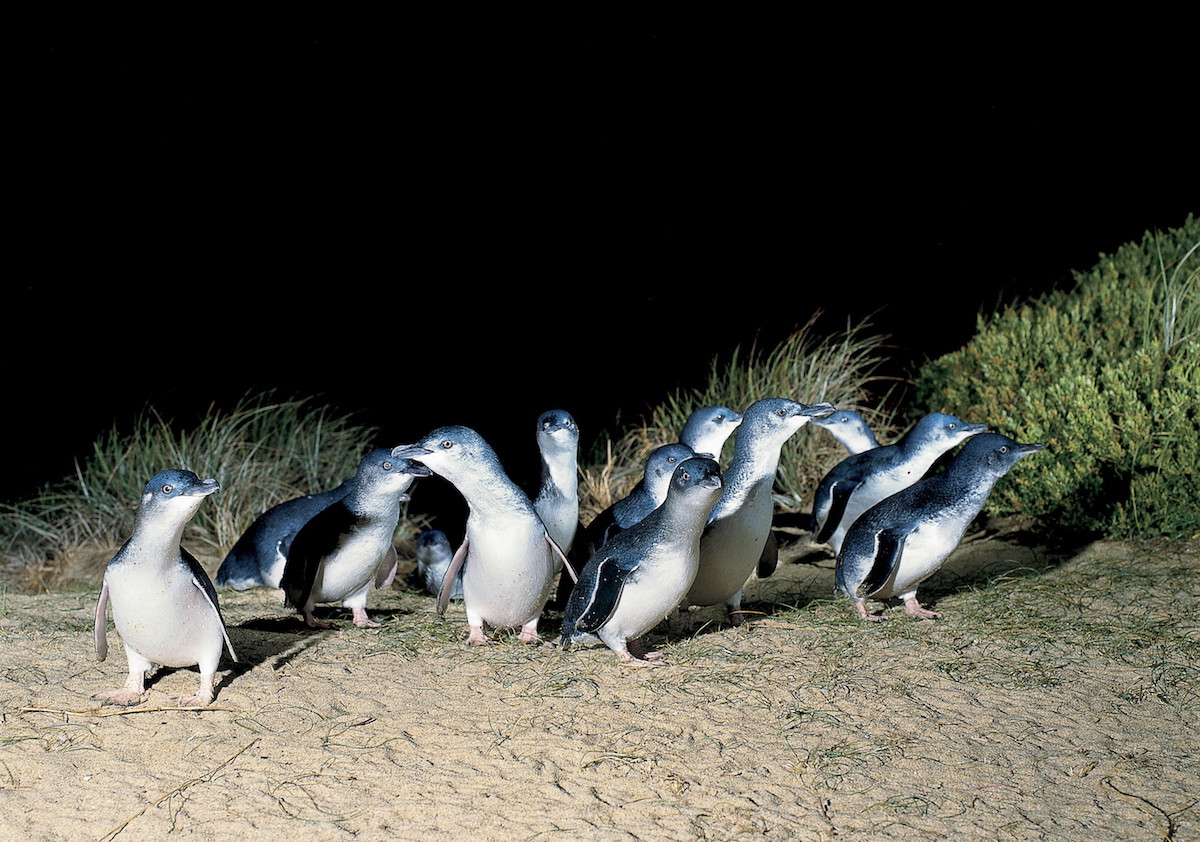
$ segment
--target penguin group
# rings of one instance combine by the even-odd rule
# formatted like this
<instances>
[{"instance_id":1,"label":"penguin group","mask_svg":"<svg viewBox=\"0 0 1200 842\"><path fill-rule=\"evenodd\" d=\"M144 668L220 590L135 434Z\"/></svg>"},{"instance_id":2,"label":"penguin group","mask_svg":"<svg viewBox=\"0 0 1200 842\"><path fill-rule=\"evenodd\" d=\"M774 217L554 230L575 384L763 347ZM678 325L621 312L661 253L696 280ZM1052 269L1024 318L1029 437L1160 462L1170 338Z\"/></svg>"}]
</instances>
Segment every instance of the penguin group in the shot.
<instances>
[{"instance_id":1,"label":"penguin group","mask_svg":"<svg viewBox=\"0 0 1200 842\"><path fill-rule=\"evenodd\" d=\"M568 649L586 642L602 642L623 665L648 666L664 663L664 653L647 649L643 637L677 611L680 631L690 631L692 608L718 605L734 627L747 621L741 598L747 583L774 571L777 549L772 531L773 489L784 445L810 422L829 432L848 451L815 488L812 515L813 540L828 545L836 557L834 593L848 597L862 621L884 619L867 611L867 599L899 599L909 615L928 620L940 616L917 601L917 587L943 566L986 501L993 486L1018 460L1044 447L1022 443L944 413L929 413L891 445L882 445L859 414L824 402L805 404L781 396L756 400L740 412L724 407L702 407L691 414L676 441L650 451L635 489L589 522L579 522L579 429L569 412L553 409L537 418L536 439L542 463L540 485L527 491L511 478L493 448L475 428L459 425L437 427L411 443L372 450L338 487L283 502L253 520L211 578L181 543L184 527L219 483L179 468L161 471L147 482L138 505L132 534L105 569L95 620L96 655L106 658L106 606L126 651L129 671L124 687L94 696L105 704L134 705L143 697L145 675L156 665L200 668L200 687L180 705L210 705L214 696L214 676L223 653L237 660L219 608L218 588L278 587L288 608L314 631L334 628L313 613L318 604L340 603L358 627L378 627L366 609L370 593L393 583L399 568L394 536L415 480L437 475L453 486L468 508L457 548L441 529L425 529L415 538L418 580L443 617L453 599L463 604L469 645L491 646L495 629L514 629L519 642ZM538 627L550 607L563 612L558 642L545 641ZM732 454L722 466L721 451L732 436Z\"/></svg>"}]
</instances>

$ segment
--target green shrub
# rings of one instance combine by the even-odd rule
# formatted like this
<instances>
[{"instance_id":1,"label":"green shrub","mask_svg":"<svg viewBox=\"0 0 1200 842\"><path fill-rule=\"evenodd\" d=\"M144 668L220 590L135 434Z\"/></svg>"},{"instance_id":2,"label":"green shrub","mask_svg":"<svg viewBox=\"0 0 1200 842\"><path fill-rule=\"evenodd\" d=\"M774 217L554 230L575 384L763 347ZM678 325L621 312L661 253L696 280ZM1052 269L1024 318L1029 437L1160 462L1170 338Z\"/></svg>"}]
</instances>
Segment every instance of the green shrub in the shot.
<instances>
[{"instance_id":1,"label":"green shrub","mask_svg":"<svg viewBox=\"0 0 1200 842\"><path fill-rule=\"evenodd\" d=\"M1074 289L1051 292L1036 300L978 319L976 336L967 346L922 367L913 392L917 403L980 421L1022 442L1044 442L1048 452L1018 464L1008 479L996 486L987 506L988 514L1023 514L1037 519L1051 531L1102 533L1117 537L1194 535L1200 528L1200 480L1196 475L1200 446L1200 365L1197 354L1200 324L1200 223L1191 215L1180 228L1146 235L1140 243L1124 244L1113 256L1104 255L1088 274L1075 273Z\"/></svg>"}]
</instances>

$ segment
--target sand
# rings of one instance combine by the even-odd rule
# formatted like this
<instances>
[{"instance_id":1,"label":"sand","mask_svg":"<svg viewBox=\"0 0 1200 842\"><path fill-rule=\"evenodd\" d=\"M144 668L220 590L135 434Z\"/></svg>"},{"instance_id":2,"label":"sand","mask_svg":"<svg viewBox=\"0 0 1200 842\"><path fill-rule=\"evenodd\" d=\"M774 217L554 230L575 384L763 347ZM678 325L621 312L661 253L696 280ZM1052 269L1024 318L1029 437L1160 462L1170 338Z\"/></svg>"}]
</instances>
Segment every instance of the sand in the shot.
<instances>
[{"instance_id":1,"label":"sand","mask_svg":"<svg viewBox=\"0 0 1200 842\"><path fill-rule=\"evenodd\" d=\"M126 667L118 636L110 629L111 657L97 663L91 641L96 591L4 596L0 612L0 838L46 840L238 839L307 840L367 839L810 840L859 839L1200 840L1200 675L1197 627L1200 568L1197 543L1135 544L1101 541L1069 551L1051 551L1011 532L966 543L921 593L944 617L921 622L888 605L889 623L861 624L845 602L831 599L832 563L799 540L784 547L784 562L773 578L749 583L746 599L756 618L737 629L719 623L716 609L699 612L706 623L684 638L665 622L649 638L670 654L667 666L624 668L606 648L558 649L518 644L505 632L492 647L467 647L461 605L438 619L433 600L401 582L371 598L379 629L356 629L341 608L321 614L340 621L338 630L310 633L284 610L279 591L220 592L238 663L223 663L216 699L208 710L178 710L174 700L195 690L196 670L162 670L136 709L99 707L90 694L121 685Z\"/></svg>"}]
</instances>

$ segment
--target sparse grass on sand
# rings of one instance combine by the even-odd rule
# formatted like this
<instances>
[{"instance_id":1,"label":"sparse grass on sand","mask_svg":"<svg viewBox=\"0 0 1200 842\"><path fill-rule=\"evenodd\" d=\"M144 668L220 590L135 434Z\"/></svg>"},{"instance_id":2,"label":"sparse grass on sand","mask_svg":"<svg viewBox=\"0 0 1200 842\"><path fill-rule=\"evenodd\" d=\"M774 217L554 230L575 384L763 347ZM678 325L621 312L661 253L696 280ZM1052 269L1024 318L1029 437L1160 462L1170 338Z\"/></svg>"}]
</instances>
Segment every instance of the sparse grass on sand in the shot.
<instances>
[{"instance_id":1,"label":"sparse grass on sand","mask_svg":"<svg viewBox=\"0 0 1200 842\"><path fill-rule=\"evenodd\" d=\"M467 647L461 605L439 620L430 598L399 584L371 600L381 629L357 629L335 608L340 630L308 633L281 607L278 591L221 592L239 664L224 663L216 700L207 711L179 711L173 701L194 688L195 670L167 670L152 681L144 704L131 710L99 708L89 695L123 681L124 658L95 662L90 639L94 591L7 594L0 606L1 786L5 797L0 838L139 840L175 833L203 838L460 838L465 822L480 839L536 839L565 834L603 840L658 839L1200 839L1195 742L1200 719L1199 559L1197 542L1093 543L1075 549L1038 547L1020 532L1001 532L967 542L921 593L944 618L917 622L890 605L886 624L862 624L845 601L832 598L832 562L799 537L783 545L785 562L771 579L750 582L746 600L756 619L741 628L720 626L715 608L687 638L666 621L649 636L670 655L668 665L651 669L623 668L605 647L558 649L518 645L506 631L488 648ZM542 628L552 638L558 623L551 615Z\"/></svg>"}]
</instances>

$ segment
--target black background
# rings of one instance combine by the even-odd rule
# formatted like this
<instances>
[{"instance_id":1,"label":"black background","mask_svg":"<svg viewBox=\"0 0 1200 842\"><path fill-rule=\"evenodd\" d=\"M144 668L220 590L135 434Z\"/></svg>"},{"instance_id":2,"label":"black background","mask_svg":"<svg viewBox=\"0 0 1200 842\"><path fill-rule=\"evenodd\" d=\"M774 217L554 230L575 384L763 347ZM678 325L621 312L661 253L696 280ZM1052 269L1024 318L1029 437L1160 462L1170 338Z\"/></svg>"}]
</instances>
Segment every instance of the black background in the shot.
<instances>
[{"instance_id":1,"label":"black background","mask_svg":"<svg viewBox=\"0 0 1200 842\"><path fill-rule=\"evenodd\" d=\"M44 15L11 20L3 35L9 71L3 147L9 184L0 373L6 386L2 494L13 495L67 472L100 431L151 403L186 423L255 389L320 395L382 429L380 446L412 441L440 423L473 425L513 460L528 458L538 412L563 407L580 419L585 443L619 417L630 421L679 386L703 384L712 357L777 341L820 311L831 331L866 318L896 343L892 372L900 374L969 340L977 313L1059 285L1145 231L1179 226L1197 206L1195 88L1177 27L1094 21L1092 31L1028 20L989 21L702 15L695 7L637 3L570 6L571 11L296 12Z\"/></svg>"}]
</instances>

